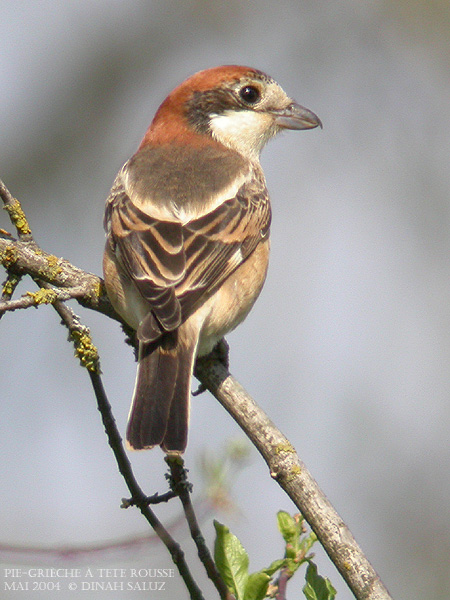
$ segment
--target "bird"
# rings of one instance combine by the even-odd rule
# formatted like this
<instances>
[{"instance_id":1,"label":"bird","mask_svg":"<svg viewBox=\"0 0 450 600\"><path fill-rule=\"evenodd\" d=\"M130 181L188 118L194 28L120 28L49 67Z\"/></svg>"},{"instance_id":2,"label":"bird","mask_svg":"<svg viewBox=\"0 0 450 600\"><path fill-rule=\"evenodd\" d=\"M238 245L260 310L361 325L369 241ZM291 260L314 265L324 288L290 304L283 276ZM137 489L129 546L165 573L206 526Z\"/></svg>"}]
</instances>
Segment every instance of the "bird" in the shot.
<instances>
[{"instance_id":1,"label":"bird","mask_svg":"<svg viewBox=\"0 0 450 600\"><path fill-rule=\"evenodd\" d=\"M136 381L127 425L126 438L128 450L142 450L159 446L168 454L181 455L187 447L191 380L196 357L208 355L224 336L245 319L260 293L265 280L268 266L271 207L265 179L259 160L261 150L272 137L282 130L304 130L322 126L319 117L290 98L276 81L262 71L245 66L225 65L197 72L175 88L160 105L136 152L119 171L106 202L104 222L106 241L103 264L105 287L114 309L136 333L139 348Z\"/></svg>"}]
</instances>

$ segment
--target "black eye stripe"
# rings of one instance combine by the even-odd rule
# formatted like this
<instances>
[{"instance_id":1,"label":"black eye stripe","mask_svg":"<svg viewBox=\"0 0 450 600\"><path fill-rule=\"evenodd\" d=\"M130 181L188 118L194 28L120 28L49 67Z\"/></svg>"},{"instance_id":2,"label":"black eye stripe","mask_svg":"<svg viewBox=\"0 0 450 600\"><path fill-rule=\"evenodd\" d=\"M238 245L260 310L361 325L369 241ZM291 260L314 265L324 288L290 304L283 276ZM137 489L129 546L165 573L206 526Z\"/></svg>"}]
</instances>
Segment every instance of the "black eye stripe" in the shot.
<instances>
[{"instance_id":1,"label":"black eye stripe","mask_svg":"<svg viewBox=\"0 0 450 600\"><path fill-rule=\"evenodd\" d=\"M254 104L259 100L261 96L260 91L257 87L250 85L246 85L239 90L239 96L245 103L250 104Z\"/></svg>"}]
</instances>

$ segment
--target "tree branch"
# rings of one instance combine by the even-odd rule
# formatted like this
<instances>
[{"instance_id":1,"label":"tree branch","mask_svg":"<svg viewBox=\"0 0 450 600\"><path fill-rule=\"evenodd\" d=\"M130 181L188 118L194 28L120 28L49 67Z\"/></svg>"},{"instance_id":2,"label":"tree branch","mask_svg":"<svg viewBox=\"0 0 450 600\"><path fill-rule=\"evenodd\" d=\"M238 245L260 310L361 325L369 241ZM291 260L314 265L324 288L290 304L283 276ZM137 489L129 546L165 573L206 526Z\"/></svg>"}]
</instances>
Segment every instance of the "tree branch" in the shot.
<instances>
[{"instance_id":1,"label":"tree branch","mask_svg":"<svg viewBox=\"0 0 450 600\"><path fill-rule=\"evenodd\" d=\"M57 267L51 274L48 270L49 265L55 266L55 257L46 254L46 265L37 273L31 273L27 268L23 272L32 276L42 289L36 293L28 293L34 304L51 303L67 328L75 347L75 353L82 365L87 368L93 387L109 444L115 456L119 470L125 481L132 496L132 501L139 509L168 550L190 594L192 600L204 600L203 594L192 576L180 546L167 531L149 506L149 500L140 487L135 477L129 460L124 448L101 378L98 352L91 339L89 329L81 324L79 318L60 299L67 299L68 289L63 292L56 292L50 284L57 285L56 280L63 272L63 262L69 267L69 271L75 271L68 262L56 259ZM23 275L17 270L16 247L26 253L31 252L35 260L44 254L34 242L29 225L18 200L13 198L4 184L0 180L0 195L13 223L16 227L19 237L19 242L11 241L11 236L5 235L11 243L17 245L7 247L4 255L0 257L5 265L9 274ZM78 285L72 286L72 297L83 298L83 286L88 295L88 301L92 301L92 291L94 288L94 296L98 301L102 284L100 279L93 284L91 277L86 278L81 270L75 269L85 281ZM25 297L16 302L14 308L25 308L24 303ZM10 300L2 303L11 307L15 303ZM3 296L11 297L13 289L11 294L3 292Z\"/></svg>"},{"instance_id":2,"label":"tree branch","mask_svg":"<svg viewBox=\"0 0 450 600\"><path fill-rule=\"evenodd\" d=\"M232 376L221 362L214 358L207 357L197 360L195 375L219 401L248 436L265 460L269 468L271 475L289 496L301 512L317 536L322 545L358 600L389 600L391 597L372 566L359 547L350 531L313 478L289 441L255 402L245 390Z\"/></svg>"},{"instance_id":3,"label":"tree branch","mask_svg":"<svg viewBox=\"0 0 450 600\"><path fill-rule=\"evenodd\" d=\"M13 197L2 180L0 180L0 197L4 204L5 209L9 214L11 221L15 227L20 240L24 242L32 240L31 230L25 215L19 201Z\"/></svg>"},{"instance_id":4,"label":"tree branch","mask_svg":"<svg viewBox=\"0 0 450 600\"><path fill-rule=\"evenodd\" d=\"M167 548L193 600L204 600L203 594L193 578L180 546L172 537L159 520L154 512L149 506L149 500L139 485L134 475L131 464L126 453L113 415L112 410L104 389L100 374L100 366L97 352L90 339L89 330L80 324L79 320L69 308L59 301L55 301L54 307L67 327L75 344L76 352L79 356L83 366L87 368L95 394L98 407L109 443L115 457L120 472L123 477L132 496L132 501L139 509L144 517ZM88 337L89 343L83 343L81 354L79 340ZM90 349L90 361L85 361L85 352L86 348Z\"/></svg>"},{"instance_id":5,"label":"tree branch","mask_svg":"<svg viewBox=\"0 0 450 600\"><path fill-rule=\"evenodd\" d=\"M71 288L77 290L76 300L83 306L95 310L111 318L123 322L113 309L106 294L102 278L76 267L67 261L44 251L32 240L22 241L9 236L0 235L0 262L8 272L18 276L28 275L35 279L47 282L57 288Z\"/></svg>"},{"instance_id":6,"label":"tree branch","mask_svg":"<svg viewBox=\"0 0 450 600\"><path fill-rule=\"evenodd\" d=\"M233 595L229 591L218 570L206 544L200 529L190 497L191 489L191 485L188 481L183 459L178 455L173 456L169 455L165 458L171 471L172 485L173 490L177 493L180 498L188 524L192 538L196 545L199 557L204 566L208 576L215 586L222 600L235 600Z\"/></svg>"},{"instance_id":7,"label":"tree branch","mask_svg":"<svg viewBox=\"0 0 450 600\"><path fill-rule=\"evenodd\" d=\"M184 554L179 545L164 527L155 514L149 507L146 496L135 479L130 462L123 447L122 440L116 426L109 402L104 391L103 385L99 373L89 371L93 387L96 395L98 406L109 442L115 456L120 472L124 478L134 501L143 515L168 549L177 568L184 581L193 600L204 600L202 593L195 581L184 558Z\"/></svg>"},{"instance_id":8,"label":"tree branch","mask_svg":"<svg viewBox=\"0 0 450 600\"><path fill-rule=\"evenodd\" d=\"M269 467L271 475L285 491L303 514L333 562L358 600L391 600L389 594L347 527L321 490L285 436L281 433L236 380L230 374L223 361L212 355L197 361L195 375L200 381L222 404L248 436L259 451ZM108 300L101 279L41 250L32 239L30 229L19 203L11 195L0 180L0 195L18 232L18 241L4 233L0 234L0 261L9 273L17 276L28 275L59 288L84 288L84 296L77 299L80 304L121 322ZM114 434L108 433L110 444L116 456L120 471L125 478L133 499L152 526L161 531L162 526L149 508L145 496L135 480L127 457L123 449L119 433L116 428ZM74 330L79 352L86 361L102 415L105 428L114 422L98 371L98 360L95 347L91 347L85 330ZM181 550L168 534L162 533L162 538L170 548L175 561L183 561ZM69 309L57 300L54 305L58 310Z\"/></svg>"},{"instance_id":9,"label":"tree branch","mask_svg":"<svg viewBox=\"0 0 450 600\"><path fill-rule=\"evenodd\" d=\"M25 309L33 306L34 307L45 304L53 304L57 301L65 301L78 298L83 298L85 294L85 289L81 286L74 288L69 288L62 290L57 290L50 286L46 288L42 287L38 292L30 292L15 300L0 300L0 315L8 311L14 311L18 309Z\"/></svg>"}]
</instances>

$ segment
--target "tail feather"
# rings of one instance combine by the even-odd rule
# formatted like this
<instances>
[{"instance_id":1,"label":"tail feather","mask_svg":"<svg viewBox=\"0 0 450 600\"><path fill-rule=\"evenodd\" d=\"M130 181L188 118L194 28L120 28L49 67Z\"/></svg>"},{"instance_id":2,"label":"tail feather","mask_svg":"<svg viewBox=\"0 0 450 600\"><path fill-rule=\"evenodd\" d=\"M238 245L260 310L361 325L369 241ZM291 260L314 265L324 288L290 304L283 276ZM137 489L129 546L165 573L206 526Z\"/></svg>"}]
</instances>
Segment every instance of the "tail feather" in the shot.
<instances>
[{"instance_id":1,"label":"tail feather","mask_svg":"<svg viewBox=\"0 0 450 600\"><path fill-rule=\"evenodd\" d=\"M180 358L176 383L174 389L165 435L161 445L162 449L166 452L174 452L183 453L187 445L188 429L190 406L191 380L195 355L196 345L180 348Z\"/></svg>"},{"instance_id":2,"label":"tail feather","mask_svg":"<svg viewBox=\"0 0 450 600\"><path fill-rule=\"evenodd\" d=\"M177 378L178 364L177 355L175 349L165 349L160 345L140 343L136 382L127 427L127 441L130 448L137 450L151 448L161 443L165 434L175 383Z\"/></svg>"},{"instance_id":3,"label":"tail feather","mask_svg":"<svg viewBox=\"0 0 450 600\"><path fill-rule=\"evenodd\" d=\"M148 449L160 444L166 452L184 452L187 442L191 377L196 348L196 335L187 340L174 333L168 335L158 344L140 344L136 384L127 427L127 441L129 447L136 450Z\"/></svg>"}]
</instances>

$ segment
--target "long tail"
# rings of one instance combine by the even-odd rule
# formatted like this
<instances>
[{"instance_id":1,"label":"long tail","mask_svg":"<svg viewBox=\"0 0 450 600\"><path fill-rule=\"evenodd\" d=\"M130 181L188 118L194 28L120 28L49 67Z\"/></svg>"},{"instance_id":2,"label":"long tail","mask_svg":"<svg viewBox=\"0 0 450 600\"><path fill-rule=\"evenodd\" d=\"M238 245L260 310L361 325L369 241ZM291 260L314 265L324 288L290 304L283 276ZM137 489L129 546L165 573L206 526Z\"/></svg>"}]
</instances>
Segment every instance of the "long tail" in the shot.
<instances>
[{"instance_id":1,"label":"long tail","mask_svg":"<svg viewBox=\"0 0 450 600\"><path fill-rule=\"evenodd\" d=\"M184 452L187 444L191 379L197 343L196 336L182 335L186 332L180 330L166 335L158 345L140 343L137 377L127 428L127 441L130 448L137 450L151 448L159 444L167 452Z\"/></svg>"}]
</instances>

